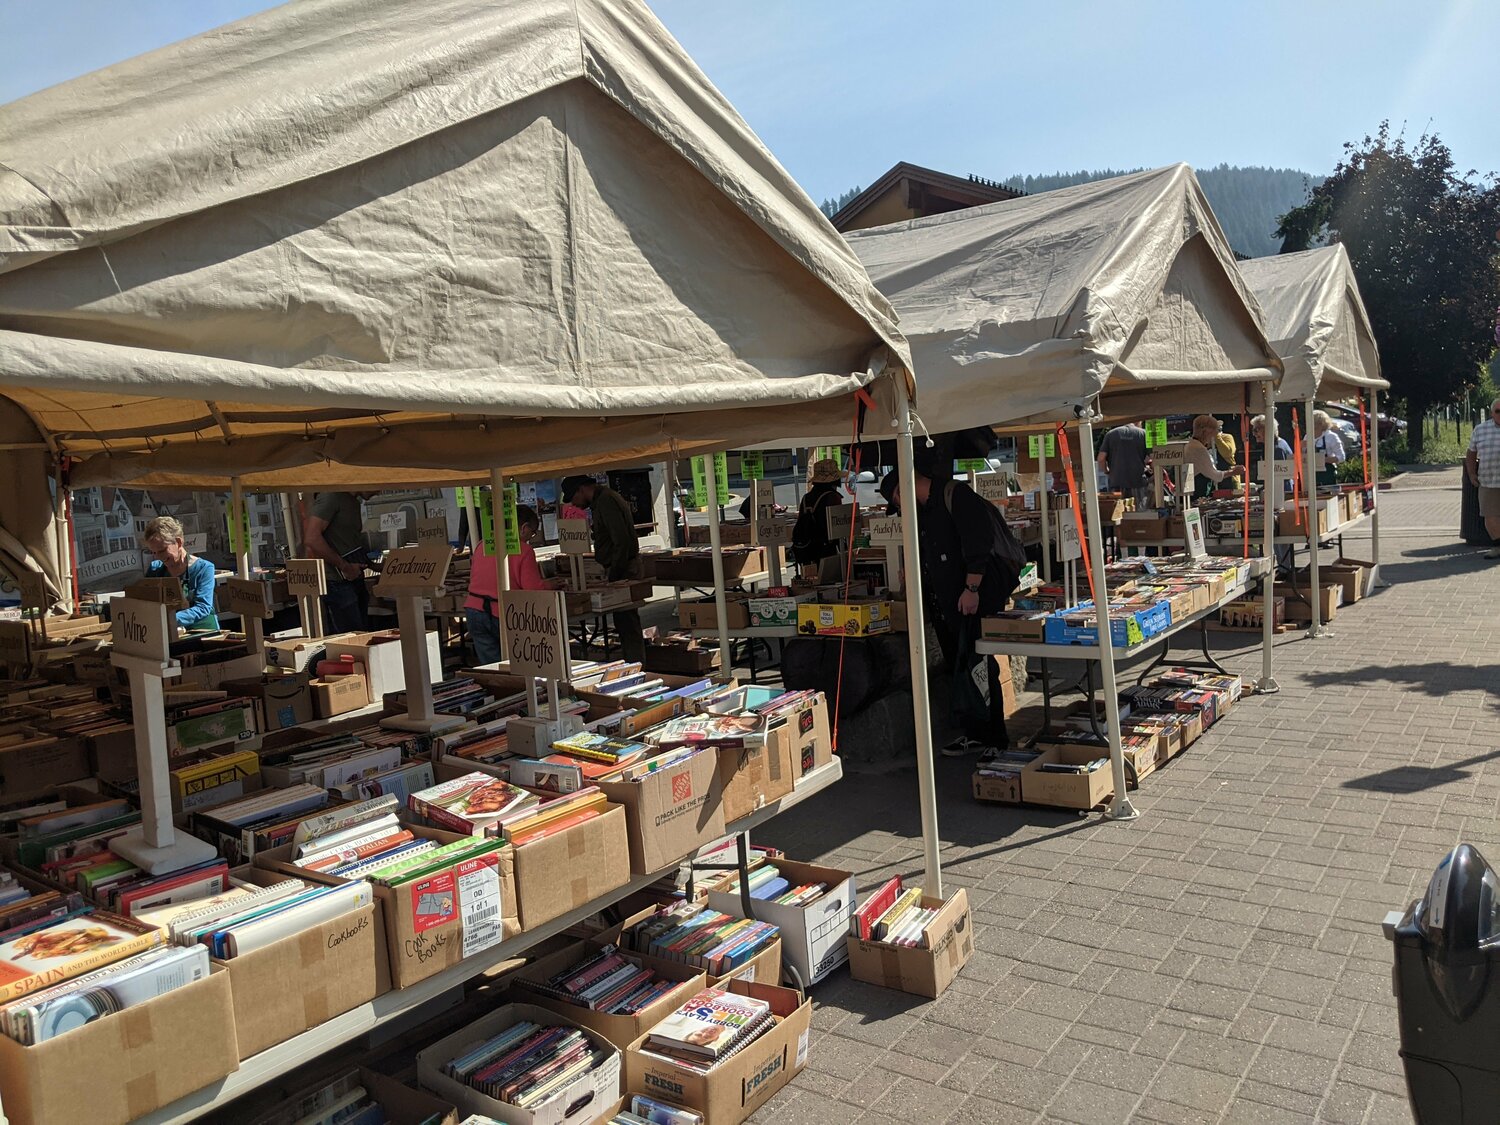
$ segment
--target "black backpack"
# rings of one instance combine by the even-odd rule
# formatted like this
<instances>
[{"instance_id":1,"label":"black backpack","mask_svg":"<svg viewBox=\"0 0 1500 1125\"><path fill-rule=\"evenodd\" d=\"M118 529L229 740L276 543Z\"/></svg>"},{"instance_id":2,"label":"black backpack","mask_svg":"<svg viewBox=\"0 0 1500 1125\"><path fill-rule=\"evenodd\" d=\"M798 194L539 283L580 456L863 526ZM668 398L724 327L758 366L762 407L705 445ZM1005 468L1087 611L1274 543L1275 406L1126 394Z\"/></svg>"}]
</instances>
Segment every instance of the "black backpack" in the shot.
<instances>
[{"instance_id":1,"label":"black backpack","mask_svg":"<svg viewBox=\"0 0 1500 1125\"><path fill-rule=\"evenodd\" d=\"M992 532L992 545L988 566L993 570L1002 603L1010 598L1019 585L1021 573L1027 562L1025 550L1010 530L1003 516L995 505L984 501L983 506L990 521ZM944 484L944 502L949 515L953 516L953 497L957 482L950 480Z\"/></svg>"}]
</instances>

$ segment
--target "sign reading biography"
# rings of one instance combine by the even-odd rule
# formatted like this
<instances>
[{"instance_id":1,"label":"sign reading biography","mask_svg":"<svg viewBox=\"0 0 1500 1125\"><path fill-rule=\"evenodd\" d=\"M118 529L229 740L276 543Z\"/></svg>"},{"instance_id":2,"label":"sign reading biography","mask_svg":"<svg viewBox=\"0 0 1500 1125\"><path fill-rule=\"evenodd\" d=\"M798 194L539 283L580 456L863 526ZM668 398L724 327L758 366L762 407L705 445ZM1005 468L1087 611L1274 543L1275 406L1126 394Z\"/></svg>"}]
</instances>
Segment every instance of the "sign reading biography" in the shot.
<instances>
[{"instance_id":1,"label":"sign reading biography","mask_svg":"<svg viewBox=\"0 0 1500 1125\"><path fill-rule=\"evenodd\" d=\"M438 516L421 519L417 522L415 530L415 537L418 545L441 545L449 542L448 527L448 521L446 516Z\"/></svg>"},{"instance_id":2,"label":"sign reading biography","mask_svg":"<svg viewBox=\"0 0 1500 1125\"><path fill-rule=\"evenodd\" d=\"M570 674L567 622L564 594L560 591L500 591L504 632L507 639L511 671L515 674L551 680L567 680Z\"/></svg>"}]
</instances>

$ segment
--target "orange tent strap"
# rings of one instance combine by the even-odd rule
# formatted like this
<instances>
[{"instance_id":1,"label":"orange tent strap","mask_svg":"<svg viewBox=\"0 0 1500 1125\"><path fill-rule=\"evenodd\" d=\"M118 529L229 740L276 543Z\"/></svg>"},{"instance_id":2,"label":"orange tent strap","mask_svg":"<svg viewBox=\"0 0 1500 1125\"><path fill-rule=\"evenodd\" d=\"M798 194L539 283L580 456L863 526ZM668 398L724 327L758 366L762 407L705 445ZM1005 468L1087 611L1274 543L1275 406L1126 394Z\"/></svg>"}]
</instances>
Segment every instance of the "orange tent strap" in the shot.
<instances>
[{"instance_id":1,"label":"orange tent strap","mask_svg":"<svg viewBox=\"0 0 1500 1125\"><path fill-rule=\"evenodd\" d=\"M1056 429L1057 442L1064 469L1091 597L1097 613L1098 600L1081 502L1074 472L1064 424L1058 423ZM1108 609L1106 605L1106 630ZM1044 479L1043 488L1047 487ZM1043 549L1051 549L1045 545Z\"/></svg>"},{"instance_id":2,"label":"orange tent strap","mask_svg":"<svg viewBox=\"0 0 1500 1125\"><path fill-rule=\"evenodd\" d=\"M1293 469L1293 488L1295 527L1306 529L1307 525L1302 504L1303 488L1303 451L1299 417L1294 408L1292 415L1294 446Z\"/></svg>"}]
</instances>

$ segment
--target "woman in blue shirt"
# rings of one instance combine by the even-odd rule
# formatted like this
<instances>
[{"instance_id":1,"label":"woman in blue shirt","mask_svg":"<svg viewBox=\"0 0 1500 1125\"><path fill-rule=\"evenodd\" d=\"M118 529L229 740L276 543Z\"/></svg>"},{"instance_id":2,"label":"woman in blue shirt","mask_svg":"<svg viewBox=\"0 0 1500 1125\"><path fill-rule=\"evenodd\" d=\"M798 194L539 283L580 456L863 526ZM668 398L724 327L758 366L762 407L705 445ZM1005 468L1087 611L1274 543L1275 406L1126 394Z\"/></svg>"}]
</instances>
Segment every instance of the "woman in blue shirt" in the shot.
<instances>
[{"instance_id":1,"label":"woman in blue shirt","mask_svg":"<svg viewBox=\"0 0 1500 1125\"><path fill-rule=\"evenodd\" d=\"M215 609L215 566L208 560L191 555L185 548L183 527L172 517L158 517L148 522L143 535L146 550L154 559L147 572L147 578L180 578L188 606L174 614L180 628L195 631L212 631L220 628Z\"/></svg>"}]
</instances>

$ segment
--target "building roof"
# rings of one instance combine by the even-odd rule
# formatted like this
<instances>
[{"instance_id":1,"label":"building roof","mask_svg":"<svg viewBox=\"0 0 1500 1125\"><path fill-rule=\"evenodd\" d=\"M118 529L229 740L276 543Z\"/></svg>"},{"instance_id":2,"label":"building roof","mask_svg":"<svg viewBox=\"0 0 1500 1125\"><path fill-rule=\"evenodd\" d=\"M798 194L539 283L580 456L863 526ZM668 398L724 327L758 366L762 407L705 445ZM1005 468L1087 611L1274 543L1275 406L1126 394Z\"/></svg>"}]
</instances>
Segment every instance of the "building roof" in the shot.
<instances>
[{"instance_id":1,"label":"building roof","mask_svg":"<svg viewBox=\"0 0 1500 1125\"><path fill-rule=\"evenodd\" d=\"M836 230L845 231L861 212L903 180L924 187L939 205L927 211L934 214L1020 197L1026 193L997 182L972 175L960 177L902 161L898 163L850 201L832 217L831 221Z\"/></svg>"}]
</instances>

